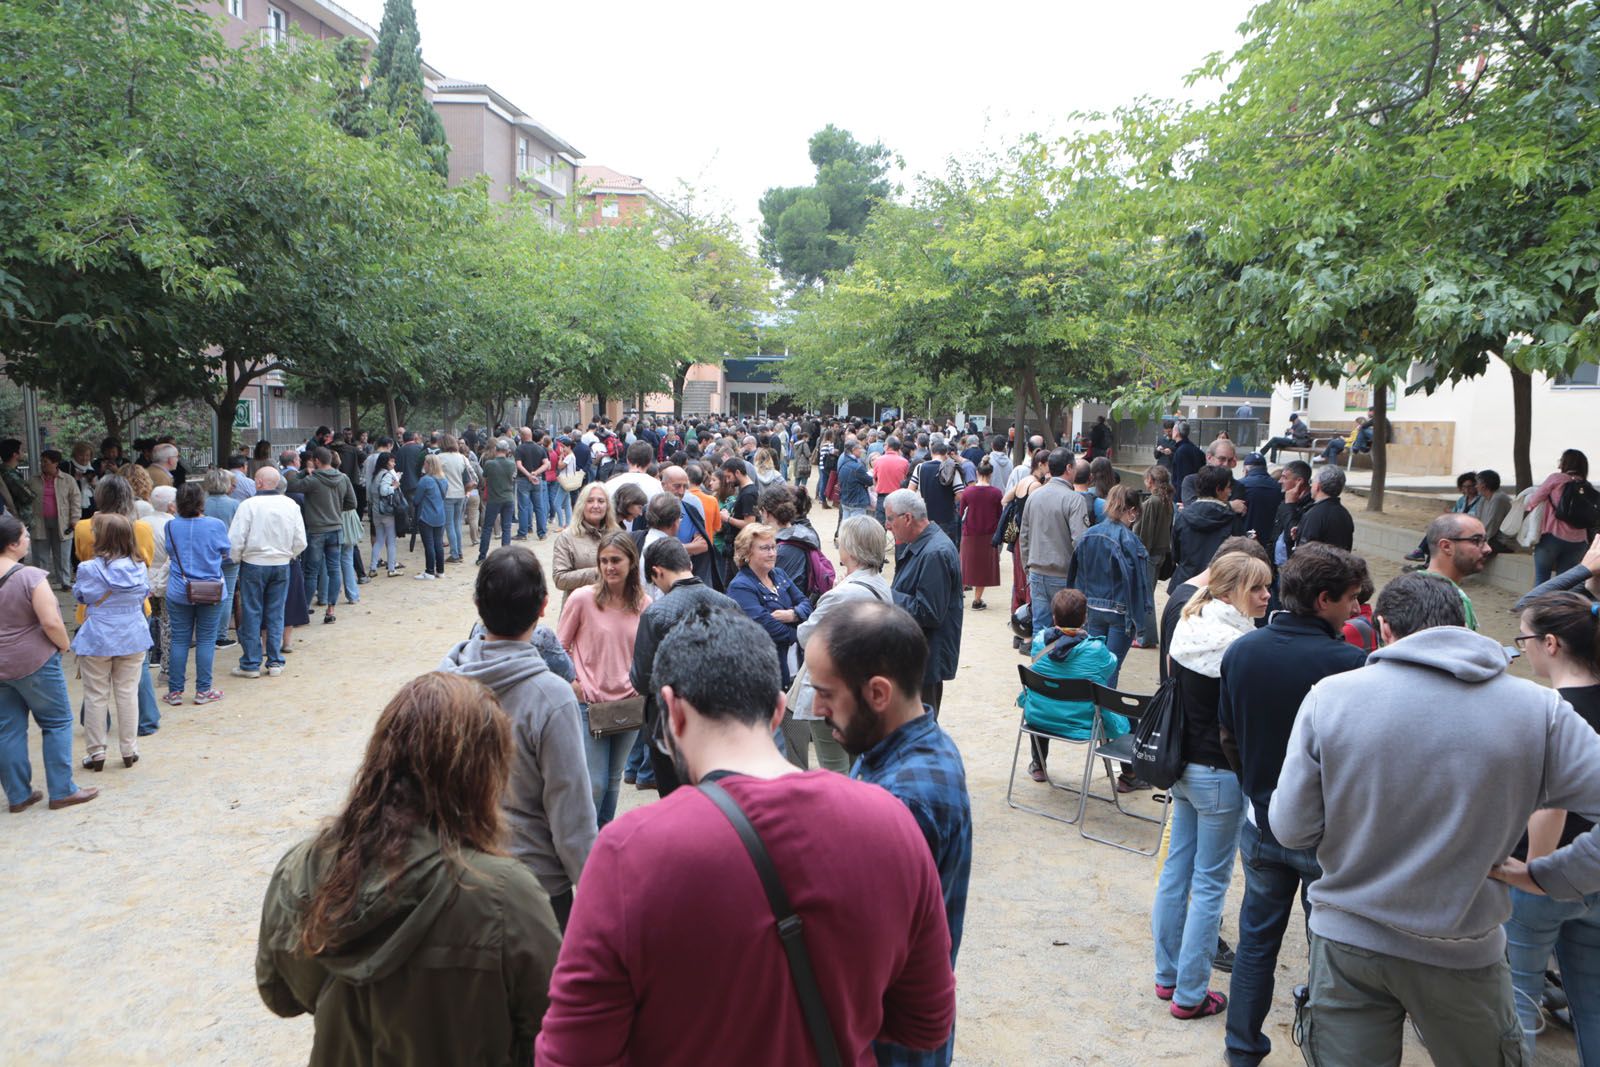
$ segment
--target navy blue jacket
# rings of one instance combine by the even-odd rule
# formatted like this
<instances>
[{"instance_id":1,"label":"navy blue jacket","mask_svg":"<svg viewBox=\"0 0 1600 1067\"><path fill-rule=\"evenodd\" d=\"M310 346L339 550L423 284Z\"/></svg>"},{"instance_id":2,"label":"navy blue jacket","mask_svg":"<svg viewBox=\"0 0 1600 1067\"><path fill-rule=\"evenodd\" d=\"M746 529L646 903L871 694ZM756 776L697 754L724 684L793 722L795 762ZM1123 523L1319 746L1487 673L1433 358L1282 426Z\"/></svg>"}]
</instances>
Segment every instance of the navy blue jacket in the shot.
<instances>
[{"instance_id":1,"label":"navy blue jacket","mask_svg":"<svg viewBox=\"0 0 1600 1067\"><path fill-rule=\"evenodd\" d=\"M1191 441L1185 438L1175 443L1171 467L1173 484L1181 487L1185 478L1195 473L1206 464L1206 453Z\"/></svg>"},{"instance_id":2,"label":"navy blue jacket","mask_svg":"<svg viewBox=\"0 0 1600 1067\"><path fill-rule=\"evenodd\" d=\"M1218 722L1222 732L1224 750L1254 808L1256 826L1271 840L1267 817L1269 800L1277 785L1294 723L1305 695L1323 678L1364 666L1368 654L1344 641L1341 635L1319 617L1294 615L1286 611L1274 614L1267 625L1236 640L1223 654L1218 705Z\"/></svg>"},{"instance_id":3,"label":"navy blue jacket","mask_svg":"<svg viewBox=\"0 0 1600 1067\"><path fill-rule=\"evenodd\" d=\"M931 522L915 540L897 549L897 565L892 590L895 603L914 617L928 642L929 654L923 680L925 685L954 679L958 669L964 608L962 575L959 554L954 544L936 523Z\"/></svg>"},{"instance_id":4,"label":"navy blue jacket","mask_svg":"<svg viewBox=\"0 0 1600 1067\"><path fill-rule=\"evenodd\" d=\"M846 453L838 461L837 474L840 497L839 502L842 507L867 507L871 505L870 490L872 479L866 465L852 455Z\"/></svg>"},{"instance_id":5,"label":"navy blue jacket","mask_svg":"<svg viewBox=\"0 0 1600 1067\"><path fill-rule=\"evenodd\" d=\"M1245 521L1246 529L1254 532L1256 538L1271 556L1273 527L1279 506L1283 503L1284 495L1280 486L1270 475L1264 467L1249 468L1245 476L1236 482L1232 495L1245 499L1247 506Z\"/></svg>"}]
</instances>

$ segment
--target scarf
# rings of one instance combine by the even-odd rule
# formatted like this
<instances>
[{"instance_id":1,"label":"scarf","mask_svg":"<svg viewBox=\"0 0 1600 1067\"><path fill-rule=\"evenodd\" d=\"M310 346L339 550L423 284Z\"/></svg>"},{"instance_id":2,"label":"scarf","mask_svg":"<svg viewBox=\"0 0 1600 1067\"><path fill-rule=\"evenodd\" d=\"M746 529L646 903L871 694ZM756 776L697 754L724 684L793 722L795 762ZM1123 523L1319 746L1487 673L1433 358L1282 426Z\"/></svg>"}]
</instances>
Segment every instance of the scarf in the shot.
<instances>
[{"instance_id":1,"label":"scarf","mask_svg":"<svg viewBox=\"0 0 1600 1067\"><path fill-rule=\"evenodd\" d=\"M1170 647L1170 658L1195 672L1213 678L1219 678L1221 661L1225 651L1235 640L1255 629L1254 622L1225 601L1213 600L1206 603L1197 615L1182 618L1176 628Z\"/></svg>"}]
</instances>

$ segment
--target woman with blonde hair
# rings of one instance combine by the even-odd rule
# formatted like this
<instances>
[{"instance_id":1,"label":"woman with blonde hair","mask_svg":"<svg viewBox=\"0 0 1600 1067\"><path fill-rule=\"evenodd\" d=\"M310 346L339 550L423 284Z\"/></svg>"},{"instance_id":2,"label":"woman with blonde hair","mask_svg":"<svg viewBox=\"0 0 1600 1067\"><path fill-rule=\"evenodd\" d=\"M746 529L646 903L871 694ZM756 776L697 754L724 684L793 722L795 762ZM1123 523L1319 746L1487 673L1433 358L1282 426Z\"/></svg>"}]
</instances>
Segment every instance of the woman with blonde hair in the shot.
<instances>
[{"instance_id":1,"label":"woman with blonde hair","mask_svg":"<svg viewBox=\"0 0 1600 1067\"><path fill-rule=\"evenodd\" d=\"M1217 714L1222 657L1233 642L1255 629L1254 621L1265 613L1270 596L1271 568L1253 555L1233 553L1212 562L1207 585L1198 590L1183 609L1170 646L1170 678L1183 711L1183 776L1170 788L1171 842L1153 905L1152 930L1155 947L1155 985L1158 998L1171 1001L1170 1014L1185 1021L1217 1014L1226 1009L1227 997L1208 989L1224 899L1230 883L1245 804L1241 786L1223 751Z\"/></svg>"},{"instance_id":2,"label":"woman with blonde hair","mask_svg":"<svg viewBox=\"0 0 1600 1067\"><path fill-rule=\"evenodd\" d=\"M439 455L431 455L424 458L422 476L418 479L413 501L416 523L422 535L425 558L425 571L416 576L417 580L437 579L443 577L445 562L443 536L447 513L445 500L446 484Z\"/></svg>"},{"instance_id":3,"label":"woman with blonde hair","mask_svg":"<svg viewBox=\"0 0 1600 1067\"><path fill-rule=\"evenodd\" d=\"M506 853L502 800L513 755L512 726L492 692L476 681L436 671L409 681L381 713L343 809L321 832L291 849L276 866L264 899L255 969L258 991L268 1009L282 1017L313 1014L312 1065L383 1061L401 1063L531 1063L561 939L549 901L533 872Z\"/></svg>"},{"instance_id":4,"label":"woman with blonde hair","mask_svg":"<svg viewBox=\"0 0 1600 1067\"><path fill-rule=\"evenodd\" d=\"M74 599L87 608L87 617L71 642L84 683L84 734L87 752L82 765L96 772L103 770L106 753L106 718L114 711L120 754L126 768L139 760L138 745L140 674L144 672L145 654L152 644L143 606L150 589L147 566L134 557L137 550L133 522L114 511L101 511L92 518L94 557L80 564L74 586Z\"/></svg>"},{"instance_id":5,"label":"woman with blonde hair","mask_svg":"<svg viewBox=\"0 0 1600 1067\"><path fill-rule=\"evenodd\" d=\"M449 548L447 562L461 562L464 555L462 536L462 525L466 499L467 485L472 481L469 464L461 452L459 443L453 435L445 434L440 441L440 450L436 457L440 466L439 474L445 481L444 500L446 519L444 526Z\"/></svg>"},{"instance_id":6,"label":"woman with blonde hair","mask_svg":"<svg viewBox=\"0 0 1600 1067\"><path fill-rule=\"evenodd\" d=\"M118 469L117 473L126 480L133 494L138 518L146 518L156 511L150 500L154 485L146 469L135 463L128 463Z\"/></svg>"},{"instance_id":7,"label":"woman with blonde hair","mask_svg":"<svg viewBox=\"0 0 1600 1067\"><path fill-rule=\"evenodd\" d=\"M798 644L798 626L811 615L812 605L790 576L777 566L777 530L769 525L751 521L735 539L734 564L740 569L728 586L727 593L741 608L747 616L762 626L772 640L779 656L783 687L789 688L802 660Z\"/></svg>"},{"instance_id":8,"label":"woman with blonde hair","mask_svg":"<svg viewBox=\"0 0 1600 1067\"><path fill-rule=\"evenodd\" d=\"M763 487L775 484L781 484L783 480L782 473L777 469L771 450L766 448L757 449L754 455L754 464L756 468L758 484Z\"/></svg>"},{"instance_id":9,"label":"woman with blonde hair","mask_svg":"<svg viewBox=\"0 0 1600 1067\"><path fill-rule=\"evenodd\" d=\"M629 679L640 616L649 603L642 584L638 547L630 533L616 530L602 536L597 552L597 580L574 591L561 612L557 635L572 661L577 678L572 684L584 719L586 755L598 826L603 828L615 815L625 763L640 731L632 730L597 737L589 721L589 705L637 696Z\"/></svg>"},{"instance_id":10,"label":"woman with blonde hair","mask_svg":"<svg viewBox=\"0 0 1600 1067\"><path fill-rule=\"evenodd\" d=\"M609 496L603 483L592 483L585 487L575 519L556 536L552 548L552 575L555 586L563 592L562 608L574 591L594 584L599 576L597 560L600 545L606 536L620 528Z\"/></svg>"}]
</instances>

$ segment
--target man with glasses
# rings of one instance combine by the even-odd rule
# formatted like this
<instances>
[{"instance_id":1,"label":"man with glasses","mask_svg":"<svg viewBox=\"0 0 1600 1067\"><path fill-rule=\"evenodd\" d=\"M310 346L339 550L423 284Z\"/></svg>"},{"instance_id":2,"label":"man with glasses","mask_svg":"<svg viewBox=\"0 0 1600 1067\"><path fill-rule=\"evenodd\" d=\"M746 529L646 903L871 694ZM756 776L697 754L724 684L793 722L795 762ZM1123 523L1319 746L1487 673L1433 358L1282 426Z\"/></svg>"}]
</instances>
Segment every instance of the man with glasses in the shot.
<instances>
[{"instance_id":1,"label":"man with glasses","mask_svg":"<svg viewBox=\"0 0 1600 1067\"><path fill-rule=\"evenodd\" d=\"M1477 630L1476 616L1470 597L1459 587L1462 580L1483 570L1489 557L1488 538L1482 523L1476 517L1462 513L1447 513L1437 517L1428 526L1425 537L1430 559L1427 569L1417 573L1447 581L1454 587L1462 602L1466 627Z\"/></svg>"},{"instance_id":2,"label":"man with glasses","mask_svg":"<svg viewBox=\"0 0 1600 1067\"><path fill-rule=\"evenodd\" d=\"M1234 471L1238 461L1236 448L1232 441L1219 439L1212 442L1206 451L1205 466L1220 466ZM1179 487L1181 503L1185 506L1193 503L1197 496L1196 479L1197 473L1185 476Z\"/></svg>"},{"instance_id":3,"label":"man with glasses","mask_svg":"<svg viewBox=\"0 0 1600 1067\"><path fill-rule=\"evenodd\" d=\"M912 489L902 489L891 493L885 505L886 525L896 544L897 561L893 590L894 602L913 616L928 642L928 657L924 671L920 697L937 720L942 700L943 684L955 677L959 663L964 604L959 554L954 544L929 517L923 497Z\"/></svg>"}]
</instances>

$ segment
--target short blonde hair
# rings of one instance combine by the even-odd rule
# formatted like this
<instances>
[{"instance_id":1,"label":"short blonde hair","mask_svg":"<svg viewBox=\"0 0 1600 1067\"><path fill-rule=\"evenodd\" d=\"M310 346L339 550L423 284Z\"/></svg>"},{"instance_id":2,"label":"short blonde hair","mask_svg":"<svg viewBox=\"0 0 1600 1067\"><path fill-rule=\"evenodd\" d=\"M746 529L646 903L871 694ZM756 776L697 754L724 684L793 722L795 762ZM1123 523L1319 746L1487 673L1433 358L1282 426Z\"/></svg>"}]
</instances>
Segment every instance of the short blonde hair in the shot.
<instances>
[{"instance_id":1,"label":"short blonde hair","mask_svg":"<svg viewBox=\"0 0 1600 1067\"><path fill-rule=\"evenodd\" d=\"M1196 592L1180 613L1183 618L1190 618L1200 613L1206 604L1214 600L1221 600L1240 592L1247 592L1270 586L1272 578L1271 569L1265 562L1250 554L1235 552L1216 558L1210 566L1208 584Z\"/></svg>"},{"instance_id":2,"label":"short blonde hair","mask_svg":"<svg viewBox=\"0 0 1600 1067\"><path fill-rule=\"evenodd\" d=\"M128 482L136 499L149 501L151 493L154 487L152 478L144 468L135 463L128 463L119 472Z\"/></svg>"},{"instance_id":3,"label":"short blonde hair","mask_svg":"<svg viewBox=\"0 0 1600 1067\"><path fill-rule=\"evenodd\" d=\"M774 526L753 522L746 525L736 537L734 548L734 562L737 567L744 567L747 563L757 540L768 538L775 538L777 532Z\"/></svg>"},{"instance_id":4,"label":"short blonde hair","mask_svg":"<svg viewBox=\"0 0 1600 1067\"><path fill-rule=\"evenodd\" d=\"M438 454L433 454L425 457L423 464L423 471L426 476L442 477L443 473L442 462Z\"/></svg>"}]
</instances>

